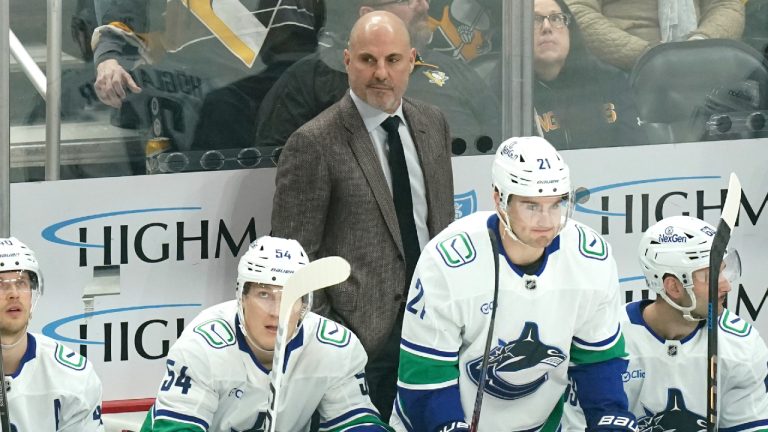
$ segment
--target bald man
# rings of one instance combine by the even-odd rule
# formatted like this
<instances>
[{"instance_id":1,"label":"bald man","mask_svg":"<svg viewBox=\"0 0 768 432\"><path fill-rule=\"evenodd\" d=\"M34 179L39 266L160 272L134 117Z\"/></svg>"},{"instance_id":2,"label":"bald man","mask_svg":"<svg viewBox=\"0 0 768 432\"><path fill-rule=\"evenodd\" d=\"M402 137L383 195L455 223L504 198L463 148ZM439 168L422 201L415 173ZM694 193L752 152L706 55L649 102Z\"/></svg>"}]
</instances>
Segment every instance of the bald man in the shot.
<instances>
[{"instance_id":1,"label":"bald man","mask_svg":"<svg viewBox=\"0 0 768 432\"><path fill-rule=\"evenodd\" d=\"M344 283L315 294L315 310L347 326L357 334L370 357L366 370L371 398L385 421L389 417L396 390L399 343L403 313L419 313L405 304L411 276L421 250L430 238L447 226L454 218L452 174L448 123L442 113L434 107L403 97L416 58L404 22L391 12L377 11L363 15L354 25L344 58L350 89L339 101L305 124L290 136L279 159L272 217L273 235L297 239L312 259L335 255L345 257L352 265L352 276Z\"/></svg>"}]
</instances>

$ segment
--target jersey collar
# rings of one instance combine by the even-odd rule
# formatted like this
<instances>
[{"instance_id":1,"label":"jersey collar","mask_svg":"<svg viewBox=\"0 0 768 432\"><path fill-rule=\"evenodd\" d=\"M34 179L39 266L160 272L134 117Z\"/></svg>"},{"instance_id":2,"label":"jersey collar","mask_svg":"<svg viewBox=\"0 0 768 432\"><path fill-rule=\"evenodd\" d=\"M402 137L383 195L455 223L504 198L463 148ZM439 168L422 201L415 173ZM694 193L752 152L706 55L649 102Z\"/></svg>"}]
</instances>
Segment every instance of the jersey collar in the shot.
<instances>
[{"instance_id":1,"label":"jersey collar","mask_svg":"<svg viewBox=\"0 0 768 432\"><path fill-rule=\"evenodd\" d=\"M625 308L629 319L632 324L644 326L648 332L661 343L666 343L667 340L656 333L652 329L643 318L642 312L644 308L653 303L653 300L641 300L627 304ZM700 321L696 328L688 335L679 341L681 345L692 339L705 325L706 321Z\"/></svg>"},{"instance_id":2,"label":"jersey collar","mask_svg":"<svg viewBox=\"0 0 768 432\"><path fill-rule=\"evenodd\" d=\"M11 375L11 378L17 378L20 374L22 370L25 365L36 357L36 340L31 333L27 333L27 348L25 352L15 373Z\"/></svg>"}]
</instances>

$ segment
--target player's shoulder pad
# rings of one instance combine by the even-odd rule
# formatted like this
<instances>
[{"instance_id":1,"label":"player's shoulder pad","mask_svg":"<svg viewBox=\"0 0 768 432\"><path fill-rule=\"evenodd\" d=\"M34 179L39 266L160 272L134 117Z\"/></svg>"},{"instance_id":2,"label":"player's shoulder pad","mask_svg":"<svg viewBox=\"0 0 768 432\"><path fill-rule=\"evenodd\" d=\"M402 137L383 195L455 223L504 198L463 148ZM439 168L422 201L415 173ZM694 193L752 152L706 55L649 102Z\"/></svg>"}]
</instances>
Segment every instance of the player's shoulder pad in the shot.
<instances>
[{"instance_id":1,"label":"player's shoulder pad","mask_svg":"<svg viewBox=\"0 0 768 432\"><path fill-rule=\"evenodd\" d=\"M231 324L223 318L219 317L215 317L204 321L196 325L193 329L193 333L200 337L206 344L215 349L222 349L236 344L236 333Z\"/></svg>"},{"instance_id":2,"label":"player's shoulder pad","mask_svg":"<svg viewBox=\"0 0 768 432\"><path fill-rule=\"evenodd\" d=\"M62 344L56 343L53 352L53 356L55 361L66 368L77 371L81 371L85 369L87 365L87 359L69 348Z\"/></svg>"},{"instance_id":3,"label":"player's shoulder pad","mask_svg":"<svg viewBox=\"0 0 768 432\"><path fill-rule=\"evenodd\" d=\"M719 321L719 326L720 330L727 334L740 338L746 338L751 334L756 332L751 324L744 320L740 317L727 309L724 309Z\"/></svg>"},{"instance_id":4,"label":"player's shoulder pad","mask_svg":"<svg viewBox=\"0 0 768 432\"><path fill-rule=\"evenodd\" d=\"M561 234L561 248L566 247L576 247L580 255L588 259L600 261L604 261L610 256L610 247L603 237L590 227L575 221L569 221L565 228Z\"/></svg>"},{"instance_id":5,"label":"player's shoulder pad","mask_svg":"<svg viewBox=\"0 0 768 432\"><path fill-rule=\"evenodd\" d=\"M316 327L315 338L322 344L336 348L343 348L349 345L353 338L352 332L344 326L334 321L327 318L318 316L318 321Z\"/></svg>"},{"instance_id":6,"label":"player's shoulder pad","mask_svg":"<svg viewBox=\"0 0 768 432\"><path fill-rule=\"evenodd\" d=\"M488 218L493 212L478 212L453 222L434 239L430 243L427 247L433 247L443 263L448 267L453 268L461 267L474 262L478 254L478 249L480 236L481 234L483 239L488 238L486 224Z\"/></svg>"}]
</instances>

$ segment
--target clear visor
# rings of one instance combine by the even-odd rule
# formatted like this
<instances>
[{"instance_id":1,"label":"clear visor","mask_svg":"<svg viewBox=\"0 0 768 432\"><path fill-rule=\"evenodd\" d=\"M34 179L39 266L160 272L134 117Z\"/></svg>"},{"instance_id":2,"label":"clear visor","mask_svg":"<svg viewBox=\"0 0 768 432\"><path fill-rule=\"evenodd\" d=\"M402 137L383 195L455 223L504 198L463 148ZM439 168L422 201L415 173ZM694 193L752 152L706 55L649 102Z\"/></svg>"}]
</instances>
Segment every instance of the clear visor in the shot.
<instances>
[{"instance_id":1,"label":"clear visor","mask_svg":"<svg viewBox=\"0 0 768 432\"><path fill-rule=\"evenodd\" d=\"M36 278L27 271L21 270L16 271L8 271L0 273L0 293L4 294L8 294L12 292L23 293L27 293L38 290L38 284Z\"/></svg>"},{"instance_id":2,"label":"clear visor","mask_svg":"<svg viewBox=\"0 0 768 432\"><path fill-rule=\"evenodd\" d=\"M540 228L553 228L559 231L567 222L572 206L572 202L569 194L556 197L531 197L515 196L511 197L508 207L510 213L510 217L524 223L529 226Z\"/></svg>"},{"instance_id":3,"label":"clear visor","mask_svg":"<svg viewBox=\"0 0 768 432\"><path fill-rule=\"evenodd\" d=\"M734 249L728 249L722 261L718 280L720 283L727 282L731 285L733 285L737 282L741 275L741 261L738 251ZM709 268L703 268L692 272L693 281L709 285L710 275Z\"/></svg>"},{"instance_id":4,"label":"clear visor","mask_svg":"<svg viewBox=\"0 0 768 432\"><path fill-rule=\"evenodd\" d=\"M243 303L255 308L259 312L265 316L270 316L279 319L280 305L282 299L283 287L249 282L247 292L243 297ZM308 312L309 306L309 296L304 296L295 302L292 308L290 309L292 317L291 321L297 322Z\"/></svg>"}]
</instances>

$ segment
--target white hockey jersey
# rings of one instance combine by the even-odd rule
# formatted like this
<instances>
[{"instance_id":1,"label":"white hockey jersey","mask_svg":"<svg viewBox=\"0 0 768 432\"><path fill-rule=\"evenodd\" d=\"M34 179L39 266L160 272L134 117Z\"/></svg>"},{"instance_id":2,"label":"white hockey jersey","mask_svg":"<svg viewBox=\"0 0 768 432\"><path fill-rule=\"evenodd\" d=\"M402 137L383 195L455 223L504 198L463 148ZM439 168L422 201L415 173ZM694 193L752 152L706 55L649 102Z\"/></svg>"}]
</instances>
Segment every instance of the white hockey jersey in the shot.
<instances>
[{"instance_id":1,"label":"white hockey jersey","mask_svg":"<svg viewBox=\"0 0 768 432\"><path fill-rule=\"evenodd\" d=\"M167 358L167 374L160 386L156 401L141 431L172 431L253 432L266 430L270 380L269 373L254 356L240 328L236 313L238 304L233 300L206 309L191 322L171 349ZM351 331L336 323L310 312L286 347L286 367L281 398L278 402L276 431L295 432L308 430L312 414L317 409L320 415L320 431L338 430L358 424L382 425L367 430L386 430L370 400L363 370L368 358L358 339Z\"/></svg>"},{"instance_id":2,"label":"white hockey jersey","mask_svg":"<svg viewBox=\"0 0 768 432\"><path fill-rule=\"evenodd\" d=\"M85 358L50 338L39 334L27 333L27 348L18 370L13 375L5 376L11 427L14 432L32 432L45 431L68 432L85 432L104 431L101 415L102 388L101 383L92 366Z\"/></svg>"},{"instance_id":3,"label":"white hockey jersey","mask_svg":"<svg viewBox=\"0 0 768 432\"><path fill-rule=\"evenodd\" d=\"M608 244L590 228L571 221L546 249L540 269L536 275L526 275L506 257L500 240L498 305L493 305L494 281L494 264L488 229L492 228L499 241L498 218L494 212L479 212L454 222L427 245L422 253L410 289L403 326L397 401L391 424L399 431L426 430L442 423L431 418L442 416L438 401L432 406L423 402L432 392L458 385L463 413L456 415L468 422L472 414L491 311L497 307L488 372L491 378L486 387L479 427L481 431L551 430L558 426L560 405L567 385L569 364L595 363L624 356L623 341L619 323L621 308L616 266Z\"/></svg>"},{"instance_id":4,"label":"white hockey jersey","mask_svg":"<svg viewBox=\"0 0 768 432\"><path fill-rule=\"evenodd\" d=\"M636 415L640 432L695 431L706 429L707 361L707 333L703 322L693 333L681 340L666 340L655 334L643 319L642 308L652 301L646 300L628 304L623 328L630 363L623 379L631 411ZM768 429L768 349L755 328L726 308L719 321L718 348L718 407L720 431L755 431ZM563 426L564 431L584 431L584 419L576 398L571 395L566 405Z\"/></svg>"}]
</instances>

